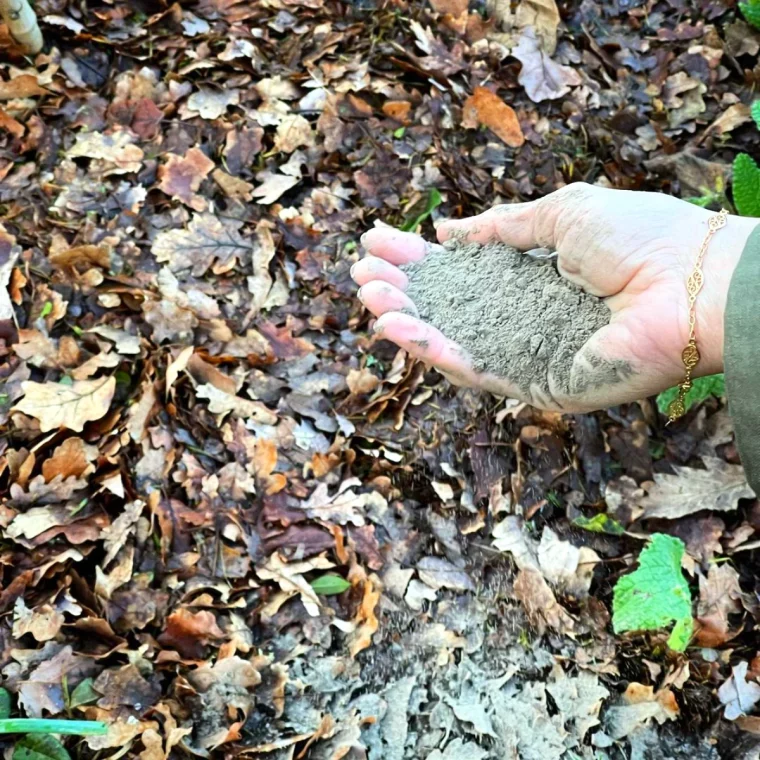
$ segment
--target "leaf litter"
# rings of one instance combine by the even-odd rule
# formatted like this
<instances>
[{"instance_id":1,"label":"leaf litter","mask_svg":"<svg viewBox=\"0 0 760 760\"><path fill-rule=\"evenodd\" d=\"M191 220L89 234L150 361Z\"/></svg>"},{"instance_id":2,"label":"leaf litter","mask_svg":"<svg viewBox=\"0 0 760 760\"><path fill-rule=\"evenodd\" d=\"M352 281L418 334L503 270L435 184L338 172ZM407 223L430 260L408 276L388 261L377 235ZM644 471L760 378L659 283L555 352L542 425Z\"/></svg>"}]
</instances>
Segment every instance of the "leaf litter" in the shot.
<instances>
[{"instance_id":1,"label":"leaf litter","mask_svg":"<svg viewBox=\"0 0 760 760\"><path fill-rule=\"evenodd\" d=\"M0 406L2 678L15 715L103 720L109 733L64 744L82 757L266 756L274 758L463 760L497 758L735 757L758 749L755 536L760 524L757 502L744 481L723 400L703 393L684 419L666 428L652 399L590 415L560 416L451 386L373 335L348 273L359 256L358 231L378 222L432 234L440 218L474 214L497 203L535 199L577 178L617 188L655 190L722 205L733 157L757 149L752 90L760 40L730 6L708 2L600 3L533 0L505 3L305 0L251 4L210 1L143 12L120 3L85 12L66 1L37 5L48 47L33 60L18 56L1 30L0 109ZM658 597L668 614L615 636L615 598L627 584ZM684 542L680 560L672 553L664 585L647 577L646 539L656 534ZM694 633L682 654L667 647L667 622L689 617Z\"/></svg>"}]
</instances>

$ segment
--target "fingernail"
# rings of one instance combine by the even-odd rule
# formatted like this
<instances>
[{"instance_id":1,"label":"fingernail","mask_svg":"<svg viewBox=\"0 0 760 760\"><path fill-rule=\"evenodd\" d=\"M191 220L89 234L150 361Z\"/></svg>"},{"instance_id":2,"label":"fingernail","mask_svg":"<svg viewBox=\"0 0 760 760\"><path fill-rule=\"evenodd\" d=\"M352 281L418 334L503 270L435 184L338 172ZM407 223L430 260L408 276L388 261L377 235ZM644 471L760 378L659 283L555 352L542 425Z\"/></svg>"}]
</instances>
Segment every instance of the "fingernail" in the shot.
<instances>
[{"instance_id":1,"label":"fingernail","mask_svg":"<svg viewBox=\"0 0 760 760\"><path fill-rule=\"evenodd\" d=\"M350 268L350 275L353 279L354 278L356 267L358 262L356 263L354 263Z\"/></svg>"},{"instance_id":2,"label":"fingernail","mask_svg":"<svg viewBox=\"0 0 760 760\"><path fill-rule=\"evenodd\" d=\"M357 292L357 297L363 305L365 303L364 298L362 292L363 288L359 288Z\"/></svg>"},{"instance_id":3,"label":"fingernail","mask_svg":"<svg viewBox=\"0 0 760 760\"><path fill-rule=\"evenodd\" d=\"M360 240L360 244L364 247L366 247L366 240L369 233L369 231L366 231L361 235Z\"/></svg>"},{"instance_id":4,"label":"fingernail","mask_svg":"<svg viewBox=\"0 0 760 760\"><path fill-rule=\"evenodd\" d=\"M381 335L384 330L384 325L379 319L372 325L372 330L375 335Z\"/></svg>"}]
</instances>

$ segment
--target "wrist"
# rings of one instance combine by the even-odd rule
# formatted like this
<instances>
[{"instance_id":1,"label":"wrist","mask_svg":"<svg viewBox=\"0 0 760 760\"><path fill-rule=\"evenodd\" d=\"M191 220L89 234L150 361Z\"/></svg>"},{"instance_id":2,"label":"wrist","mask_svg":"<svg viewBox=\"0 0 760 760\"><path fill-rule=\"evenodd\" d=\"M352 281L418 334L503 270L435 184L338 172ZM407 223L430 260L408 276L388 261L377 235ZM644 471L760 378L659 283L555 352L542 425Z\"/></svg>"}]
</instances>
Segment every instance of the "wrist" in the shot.
<instances>
[{"instance_id":1,"label":"wrist","mask_svg":"<svg viewBox=\"0 0 760 760\"><path fill-rule=\"evenodd\" d=\"M758 223L757 219L730 215L726 225L716 233L712 239L703 264L704 280L704 287L697 300L696 306L697 328L697 340L701 358L695 374L701 376L723 372L724 322L727 298L732 277L747 242L749 235Z\"/></svg>"}]
</instances>

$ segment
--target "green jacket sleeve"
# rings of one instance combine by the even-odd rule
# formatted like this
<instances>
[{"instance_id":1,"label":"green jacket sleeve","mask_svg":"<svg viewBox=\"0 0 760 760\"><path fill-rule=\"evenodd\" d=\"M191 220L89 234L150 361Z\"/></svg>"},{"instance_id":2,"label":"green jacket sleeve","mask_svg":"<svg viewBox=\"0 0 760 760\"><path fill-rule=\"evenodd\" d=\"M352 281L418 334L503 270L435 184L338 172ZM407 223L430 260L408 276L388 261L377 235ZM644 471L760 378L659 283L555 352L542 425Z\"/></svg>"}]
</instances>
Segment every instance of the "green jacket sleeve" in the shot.
<instances>
[{"instance_id":1,"label":"green jacket sleeve","mask_svg":"<svg viewBox=\"0 0 760 760\"><path fill-rule=\"evenodd\" d=\"M735 427L737 445L749 484L756 494L760 494L760 304L758 300L760 293L760 225L751 233L730 284L724 322L724 367L729 408Z\"/></svg>"}]
</instances>

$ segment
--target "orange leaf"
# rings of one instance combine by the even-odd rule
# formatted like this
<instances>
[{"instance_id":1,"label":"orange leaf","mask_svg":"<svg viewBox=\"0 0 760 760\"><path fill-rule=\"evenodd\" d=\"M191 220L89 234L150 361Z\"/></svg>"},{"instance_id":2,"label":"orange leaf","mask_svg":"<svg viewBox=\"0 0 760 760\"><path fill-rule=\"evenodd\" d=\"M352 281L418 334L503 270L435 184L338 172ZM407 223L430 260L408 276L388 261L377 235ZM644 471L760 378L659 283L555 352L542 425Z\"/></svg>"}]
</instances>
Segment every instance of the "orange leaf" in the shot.
<instances>
[{"instance_id":1,"label":"orange leaf","mask_svg":"<svg viewBox=\"0 0 760 760\"><path fill-rule=\"evenodd\" d=\"M525 140L518 120L515 111L495 94L486 88L482 87L476 87L473 94L466 100L463 110L463 126L470 126L483 124L493 131L505 144L514 148L522 146Z\"/></svg>"}]
</instances>

